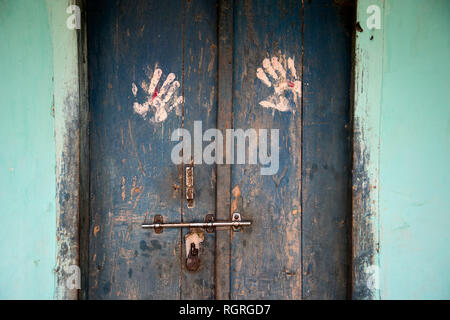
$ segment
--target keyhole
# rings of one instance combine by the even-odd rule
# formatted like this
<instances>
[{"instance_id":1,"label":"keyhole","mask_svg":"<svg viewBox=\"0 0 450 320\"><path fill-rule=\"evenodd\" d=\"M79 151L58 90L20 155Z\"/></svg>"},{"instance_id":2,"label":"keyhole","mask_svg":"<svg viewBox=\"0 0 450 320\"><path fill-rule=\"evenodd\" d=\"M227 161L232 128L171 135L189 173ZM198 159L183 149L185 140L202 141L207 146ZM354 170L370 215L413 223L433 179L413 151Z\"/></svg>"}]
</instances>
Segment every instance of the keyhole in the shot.
<instances>
[{"instance_id":1,"label":"keyhole","mask_svg":"<svg viewBox=\"0 0 450 320\"><path fill-rule=\"evenodd\" d=\"M186 260L186 268L190 271L197 271L199 267L200 263L200 261L198 257L198 248L196 248L195 243L191 243L190 248L189 254Z\"/></svg>"}]
</instances>

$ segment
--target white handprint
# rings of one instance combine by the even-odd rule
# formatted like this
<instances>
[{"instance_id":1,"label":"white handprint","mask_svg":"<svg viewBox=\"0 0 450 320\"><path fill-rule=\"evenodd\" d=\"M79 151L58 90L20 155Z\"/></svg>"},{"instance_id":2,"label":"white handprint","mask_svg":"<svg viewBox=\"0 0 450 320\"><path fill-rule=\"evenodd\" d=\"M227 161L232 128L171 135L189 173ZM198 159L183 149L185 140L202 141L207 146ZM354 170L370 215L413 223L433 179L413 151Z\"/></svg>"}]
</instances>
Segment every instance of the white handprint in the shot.
<instances>
[{"instance_id":1,"label":"white handprint","mask_svg":"<svg viewBox=\"0 0 450 320\"><path fill-rule=\"evenodd\" d=\"M154 112L153 116L150 118L150 122L159 123L167 119L169 113L175 108L178 115L180 113L178 109L183 101L183 97L177 94L180 84L178 81L174 81L176 77L174 73L169 73L162 86L159 88L158 84L162 74L162 70L158 68L155 68L149 84L145 81L141 82L141 87L145 94L145 102L141 104L137 102L134 102L133 107L134 111L145 119L151 108ZM132 84L132 92L134 97L137 98L138 89L134 81ZM149 73L147 76L150 78Z\"/></svg>"},{"instance_id":2,"label":"white handprint","mask_svg":"<svg viewBox=\"0 0 450 320\"><path fill-rule=\"evenodd\" d=\"M272 57L269 61L268 57L262 61L263 68L257 68L257 78L261 80L267 87L274 87L274 94L270 96L265 100L258 102L262 107L275 109L282 112L291 111L295 113L295 108L291 108L291 104L284 94L287 90L291 91L294 97L294 101L301 97L301 89L302 91L301 81L298 79L294 61L290 56L287 60L282 58ZM286 70L286 62L289 73Z\"/></svg>"}]
</instances>

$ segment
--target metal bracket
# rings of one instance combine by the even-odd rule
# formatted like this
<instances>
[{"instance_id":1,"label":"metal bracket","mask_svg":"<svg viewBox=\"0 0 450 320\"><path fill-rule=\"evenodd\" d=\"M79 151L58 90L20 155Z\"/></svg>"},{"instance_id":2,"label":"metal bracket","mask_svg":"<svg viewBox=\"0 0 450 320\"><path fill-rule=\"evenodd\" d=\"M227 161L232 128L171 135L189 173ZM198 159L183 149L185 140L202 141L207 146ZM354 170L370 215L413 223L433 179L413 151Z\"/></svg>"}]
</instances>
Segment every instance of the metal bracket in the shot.
<instances>
[{"instance_id":1,"label":"metal bracket","mask_svg":"<svg viewBox=\"0 0 450 320\"><path fill-rule=\"evenodd\" d=\"M232 220L234 222L240 223L241 221L241 215L238 213L233 213ZM241 228L240 225L233 225L232 228L234 232L239 232Z\"/></svg>"},{"instance_id":2,"label":"metal bracket","mask_svg":"<svg viewBox=\"0 0 450 320\"><path fill-rule=\"evenodd\" d=\"M187 166L186 165L185 172L186 194L187 206L189 208L193 208L194 206L194 168L192 164L191 164Z\"/></svg>"},{"instance_id":3,"label":"metal bracket","mask_svg":"<svg viewBox=\"0 0 450 320\"><path fill-rule=\"evenodd\" d=\"M161 227L156 226L164 223L164 221L163 216L159 215L155 215L154 219L153 220L153 224L155 225L154 229L155 233L159 234L163 232L163 228Z\"/></svg>"},{"instance_id":4,"label":"metal bracket","mask_svg":"<svg viewBox=\"0 0 450 320\"><path fill-rule=\"evenodd\" d=\"M216 220L215 219L214 215L210 214L207 214L205 218L205 223L212 223ZM205 228L206 232L210 233L214 232L214 227L212 226L208 226L206 227Z\"/></svg>"}]
</instances>

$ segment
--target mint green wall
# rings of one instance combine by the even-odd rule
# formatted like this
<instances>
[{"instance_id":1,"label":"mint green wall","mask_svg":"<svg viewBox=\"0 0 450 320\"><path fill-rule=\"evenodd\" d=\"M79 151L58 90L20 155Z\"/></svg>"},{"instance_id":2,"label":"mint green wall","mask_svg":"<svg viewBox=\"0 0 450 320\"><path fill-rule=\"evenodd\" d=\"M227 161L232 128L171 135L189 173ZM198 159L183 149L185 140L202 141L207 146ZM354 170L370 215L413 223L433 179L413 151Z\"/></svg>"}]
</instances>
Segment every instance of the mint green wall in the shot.
<instances>
[{"instance_id":1,"label":"mint green wall","mask_svg":"<svg viewBox=\"0 0 450 320\"><path fill-rule=\"evenodd\" d=\"M450 0L386 0L384 11L384 38L383 77L381 111L379 213L380 217L380 293L382 299L450 299L450 79Z\"/></svg>"},{"instance_id":2,"label":"mint green wall","mask_svg":"<svg viewBox=\"0 0 450 320\"><path fill-rule=\"evenodd\" d=\"M2 140L0 154L0 299L53 299L55 285L54 268L56 263L55 164L54 120L52 110L53 89L52 80L52 48L47 7L44 0L0 0L0 135Z\"/></svg>"},{"instance_id":3,"label":"mint green wall","mask_svg":"<svg viewBox=\"0 0 450 320\"><path fill-rule=\"evenodd\" d=\"M356 172L359 176L354 182L357 189L354 193L354 251L354 297L364 299L450 299L450 60L450 0L358 0L357 18L362 28L356 35L355 68L355 111L354 116L355 148L354 155ZM370 5L377 5L381 10L381 29L369 30L366 22L370 15L366 12Z\"/></svg>"}]
</instances>

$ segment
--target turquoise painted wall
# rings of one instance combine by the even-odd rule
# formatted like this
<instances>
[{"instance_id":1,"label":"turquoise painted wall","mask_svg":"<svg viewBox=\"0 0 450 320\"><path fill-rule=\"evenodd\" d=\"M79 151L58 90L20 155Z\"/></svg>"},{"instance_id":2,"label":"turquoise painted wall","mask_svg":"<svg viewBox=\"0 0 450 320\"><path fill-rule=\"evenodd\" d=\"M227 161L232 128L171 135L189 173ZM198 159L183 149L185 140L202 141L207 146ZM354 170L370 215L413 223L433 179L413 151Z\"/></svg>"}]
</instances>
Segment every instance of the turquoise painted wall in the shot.
<instances>
[{"instance_id":1,"label":"turquoise painted wall","mask_svg":"<svg viewBox=\"0 0 450 320\"><path fill-rule=\"evenodd\" d=\"M0 0L0 136L2 140L0 154L0 299L53 299L55 282L53 271L56 263L55 164L55 142L54 121L52 109L53 90L52 79L53 74L52 47L47 7L44 0Z\"/></svg>"},{"instance_id":2,"label":"turquoise painted wall","mask_svg":"<svg viewBox=\"0 0 450 320\"><path fill-rule=\"evenodd\" d=\"M450 79L450 0L385 0L382 26L384 34L381 104L381 122L379 164L380 294L382 299L450 299Z\"/></svg>"}]
</instances>

